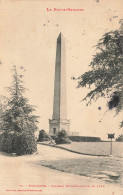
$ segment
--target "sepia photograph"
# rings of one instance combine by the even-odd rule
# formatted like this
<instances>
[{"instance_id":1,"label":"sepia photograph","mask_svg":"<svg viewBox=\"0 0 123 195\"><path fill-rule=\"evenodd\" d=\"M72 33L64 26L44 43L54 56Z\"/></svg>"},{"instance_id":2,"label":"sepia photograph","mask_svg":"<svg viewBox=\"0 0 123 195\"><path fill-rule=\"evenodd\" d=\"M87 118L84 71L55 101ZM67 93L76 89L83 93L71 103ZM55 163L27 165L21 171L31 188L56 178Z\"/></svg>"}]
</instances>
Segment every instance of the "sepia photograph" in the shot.
<instances>
[{"instance_id":1,"label":"sepia photograph","mask_svg":"<svg viewBox=\"0 0 123 195\"><path fill-rule=\"evenodd\" d=\"M123 84L123 2L120 0L54 0L0 0L0 195L110 195L121 195L123 190Z\"/></svg>"}]
</instances>

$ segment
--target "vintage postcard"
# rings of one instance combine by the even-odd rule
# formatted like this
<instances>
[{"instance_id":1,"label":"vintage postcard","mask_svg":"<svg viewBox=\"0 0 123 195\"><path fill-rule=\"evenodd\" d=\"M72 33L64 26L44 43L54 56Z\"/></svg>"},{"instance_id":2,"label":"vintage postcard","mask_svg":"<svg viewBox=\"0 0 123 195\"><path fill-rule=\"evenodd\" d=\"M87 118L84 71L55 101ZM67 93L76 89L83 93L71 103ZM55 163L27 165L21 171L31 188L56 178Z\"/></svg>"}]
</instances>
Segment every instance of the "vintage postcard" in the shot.
<instances>
[{"instance_id":1,"label":"vintage postcard","mask_svg":"<svg viewBox=\"0 0 123 195\"><path fill-rule=\"evenodd\" d=\"M123 156L123 121L122 117L123 113L123 34L123 2L120 0L51 0L0 0L0 195L82 195L122 195Z\"/></svg>"}]
</instances>

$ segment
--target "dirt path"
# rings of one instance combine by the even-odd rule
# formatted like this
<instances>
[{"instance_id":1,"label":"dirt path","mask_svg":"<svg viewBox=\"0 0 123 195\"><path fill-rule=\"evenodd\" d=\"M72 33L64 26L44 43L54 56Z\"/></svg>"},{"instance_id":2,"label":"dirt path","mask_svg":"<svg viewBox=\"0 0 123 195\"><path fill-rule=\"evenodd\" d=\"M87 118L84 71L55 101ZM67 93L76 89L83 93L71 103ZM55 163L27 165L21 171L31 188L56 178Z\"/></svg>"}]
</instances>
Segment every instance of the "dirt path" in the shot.
<instances>
[{"instance_id":1,"label":"dirt path","mask_svg":"<svg viewBox=\"0 0 123 195\"><path fill-rule=\"evenodd\" d=\"M46 195L44 194L51 195L80 195L80 194L87 195L95 195L96 193L100 195L112 195L115 191L114 195L120 195L121 189L109 184L104 184L97 180L93 180L89 178L61 172L44 167L35 165L34 166L33 162L39 160L53 160L57 159L76 158L82 158L82 155L72 153L55 148L39 145L38 144L38 149L39 153L31 156L10 157L0 152L0 195L32 195L32 194L36 195L40 194L41 195ZM70 187L71 185L78 186L79 187ZM100 185L105 187L96 187ZM8 190L15 190L13 191L6 191ZM61 187L56 187L59 185ZM70 185L69 187L67 186L65 185ZM45 186L40 185L46 185Z\"/></svg>"}]
</instances>

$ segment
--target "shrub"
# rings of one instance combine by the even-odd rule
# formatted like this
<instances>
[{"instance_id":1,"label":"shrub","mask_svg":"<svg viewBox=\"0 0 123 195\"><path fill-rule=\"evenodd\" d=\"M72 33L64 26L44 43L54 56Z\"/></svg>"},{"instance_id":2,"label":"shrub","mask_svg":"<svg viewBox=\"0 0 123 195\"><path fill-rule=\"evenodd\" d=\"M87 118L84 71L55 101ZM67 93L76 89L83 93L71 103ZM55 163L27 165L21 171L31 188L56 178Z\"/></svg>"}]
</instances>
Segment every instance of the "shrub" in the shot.
<instances>
[{"instance_id":1,"label":"shrub","mask_svg":"<svg viewBox=\"0 0 123 195\"><path fill-rule=\"evenodd\" d=\"M0 151L6 152L9 153L17 153L15 154L19 155L31 154L37 151L37 145L34 133L31 133L27 131L21 133L17 133L10 131L12 132L3 132L0 136Z\"/></svg>"},{"instance_id":2,"label":"shrub","mask_svg":"<svg viewBox=\"0 0 123 195\"><path fill-rule=\"evenodd\" d=\"M0 151L3 151L3 147L5 146L3 146L5 138L4 137L4 133L2 132L0 132Z\"/></svg>"},{"instance_id":3,"label":"shrub","mask_svg":"<svg viewBox=\"0 0 123 195\"><path fill-rule=\"evenodd\" d=\"M123 142L123 134L122 134L117 137L119 138L116 138L116 141L119 142Z\"/></svg>"},{"instance_id":4,"label":"shrub","mask_svg":"<svg viewBox=\"0 0 123 195\"><path fill-rule=\"evenodd\" d=\"M55 140L56 144L70 144L71 142L69 139L67 134L65 130L60 130L62 131L58 132L57 137L56 135Z\"/></svg>"},{"instance_id":5,"label":"shrub","mask_svg":"<svg viewBox=\"0 0 123 195\"><path fill-rule=\"evenodd\" d=\"M51 141L52 139L44 130L40 130L42 131L39 131L39 136L37 141L40 142L47 141Z\"/></svg>"},{"instance_id":6,"label":"shrub","mask_svg":"<svg viewBox=\"0 0 123 195\"><path fill-rule=\"evenodd\" d=\"M19 133L17 137L17 143L16 150L16 154L19 155L31 154L37 151L37 146L36 139L34 133L28 132L30 131L24 131L26 132Z\"/></svg>"},{"instance_id":7,"label":"shrub","mask_svg":"<svg viewBox=\"0 0 123 195\"><path fill-rule=\"evenodd\" d=\"M69 138L71 141L78 142L100 142L101 140L102 139L98 137L94 137L82 136L69 136Z\"/></svg>"},{"instance_id":8,"label":"shrub","mask_svg":"<svg viewBox=\"0 0 123 195\"><path fill-rule=\"evenodd\" d=\"M16 151L16 141L17 137L16 133L15 133L11 131L12 132L3 132L0 137L0 150L4 152L11 153L15 153Z\"/></svg>"},{"instance_id":9,"label":"shrub","mask_svg":"<svg viewBox=\"0 0 123 195\"><path fill-rule=\"evenodd\" d=\"M10 132L6 133L6 134L4 142L4 152L11 153L15 153L16 151L16 145L17 145L16 141L17 137L16 133L12 132Z\"/></svg>"}]
</instances>

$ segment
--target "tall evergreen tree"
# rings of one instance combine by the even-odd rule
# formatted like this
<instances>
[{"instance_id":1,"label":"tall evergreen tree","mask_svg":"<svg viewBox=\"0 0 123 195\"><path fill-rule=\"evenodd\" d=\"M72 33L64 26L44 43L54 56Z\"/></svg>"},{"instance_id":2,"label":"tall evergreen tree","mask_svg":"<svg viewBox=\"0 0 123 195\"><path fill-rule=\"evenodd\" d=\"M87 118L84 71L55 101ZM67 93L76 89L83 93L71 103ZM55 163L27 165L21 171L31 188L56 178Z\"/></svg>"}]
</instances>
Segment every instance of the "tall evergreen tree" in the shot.
<instances>
[{"instance_id":1,"label":"tall evergreen tree","mask_svg":"<svg viewBox=\"0 0 123 195\"><path fill-rule=\"evenodd\" d=\"M13 71L12 80L12 84L9 88L8 86L8 90L10 93L10 98L9 98L5 109L2 115L2 129L6 131L12 131L17 132L30 131L34 133L37 129L37 127L38 117L32 114L35 110L34 106L29 105L28 103L28 99L24 97L25 90L26 90L24 86L23 87L24 82L22 80L23 75L19 75L17 72L17 69L15 65L12 70Z\"/></svg>"},{"instance_id":2,"label":"tall evergreen tree","mask_svg":"<svg viewBox=\"0 0 123 195\"><path fill-rule=\"evenodd\" d=\"M13 72L12 79L12 83L10 87L8 87L8 90L10 94L10 96L3 107L1 119L1 128L3 132L0 139L0 150L5 152L12 153L16 153L17 155L30 154L34 153L37 149L37 145L35 135L34 133L37 129L38 117L32 114L34 110L35 112L35 108L28 103L28 99L24 97L25 90L24 83L22 80L23 75L18 74L16 66L14 66L12 70Z\"/></svg>"}]
</instances>

